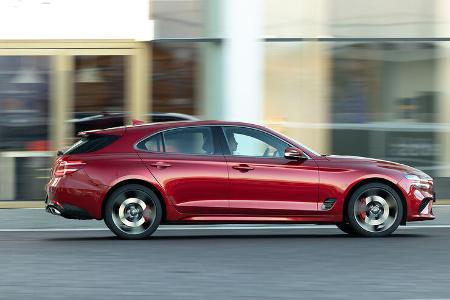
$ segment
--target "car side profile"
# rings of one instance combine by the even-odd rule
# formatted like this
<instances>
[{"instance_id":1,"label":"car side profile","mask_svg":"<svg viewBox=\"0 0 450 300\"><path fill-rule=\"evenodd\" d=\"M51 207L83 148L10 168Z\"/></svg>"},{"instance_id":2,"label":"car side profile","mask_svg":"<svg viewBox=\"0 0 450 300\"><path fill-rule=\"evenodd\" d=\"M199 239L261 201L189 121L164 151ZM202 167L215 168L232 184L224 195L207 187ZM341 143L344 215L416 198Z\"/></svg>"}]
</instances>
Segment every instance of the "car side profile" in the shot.
<instances>
[{"instance_id":1,"label":"car side profile","mask_svg":"<svg viewBox=\"0 0 450 300\"><path fill-rule=\"evenodd\" d=\"M112 232L121 238L136 239L148 237L162 224L225 223L299 223L334 224L347 234L374 237L390 235L402 223L434 219L432 205L434 200L433 181L430 176L414 168L388 161L349 156L321 155L291 139L263 126L239 122L201 121L181 121L179 122L155 123L81 132L81 139L57 158L52 169L52 175L47 187L46 209L50 213L73 219L103 219Z\"/></svg>"}]
</instances>

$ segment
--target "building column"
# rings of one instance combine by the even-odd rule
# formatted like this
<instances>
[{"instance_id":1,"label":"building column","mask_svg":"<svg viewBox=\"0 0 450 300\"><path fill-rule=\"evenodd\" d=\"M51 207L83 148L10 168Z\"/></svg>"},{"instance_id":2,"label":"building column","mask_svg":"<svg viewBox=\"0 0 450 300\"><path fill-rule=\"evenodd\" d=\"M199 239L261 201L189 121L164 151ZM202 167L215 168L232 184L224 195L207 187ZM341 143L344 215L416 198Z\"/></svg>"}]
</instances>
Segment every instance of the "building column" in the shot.
<instances>
[{"instance_id":1,"label":"building column","mask_svg":"<svg viewBox=\"0 0 450 300\"><path fill-rule=\"evenodd\" d=\"M211 43L203 46L203 80L202 84L203 88L202 95L203 101L203 117L209 119L244 121L262 123L262 110L263 104L262 89L263 43L259 40L262 36L262 6L259 0L219 0L205 2L206 7L207 33L213 31L215 35L224 36L223 42ZM220 18L216 12L221 12Z\"/></svg>"},{"instance_id":2,"label":"building column","mask_svg":"<svg viewBox=\"0 0 450 300\"><path fill-rule=\"evenodd\" d=\"M438 42L436 45L437 49L436 54L439 61L436 65L437 79L436 85L437 97L436 122L447 125L442 127L446 128L450 122L450 67L450 42ZM450 177L450 131L445 129L437 133L438 145L440 145L437 149L438 153L439 165L443 167L435 173L436 175L442 177ZM440 37L446 37L450 36L450 24L449 20L450 16L450 3L446 0L440 0L436 2L437 17L435 36Z\"/></svg>"},{"instance_id":3,"label":"building column","mask_svg":"<svg viewBox=\"0 0 450 300\"><path fill-rule=\"evenodd\" d=\"M147 115L151 110L151 98L149 94L151 95L151 80L149 77L149 73L151 77L150 57L151 53L150 44L142 42L139 47L134 50L132 55L128 56L127 66L126 87L126 101L125 106L126 110L129 114L125 121L125 125L129 125L133 119L141 120L145 122L151 120L147 120Z\"/></svg>"},{"instance_id":4,"label":"building column","mask_svg":"<svg viewBox=\"0 0 450 300\"><path fill-rule=\"evenodd\" d=\"M50 100L50 116L51 116L49 129L51 144L51 149L56 150L60 150L67 146L67 138L72 136L72 129L70 124L66 120L70 119L73 108L73 56L62 54L52 56L52 69L50 87L51 87Z\"/></svg>"}]
</instances>

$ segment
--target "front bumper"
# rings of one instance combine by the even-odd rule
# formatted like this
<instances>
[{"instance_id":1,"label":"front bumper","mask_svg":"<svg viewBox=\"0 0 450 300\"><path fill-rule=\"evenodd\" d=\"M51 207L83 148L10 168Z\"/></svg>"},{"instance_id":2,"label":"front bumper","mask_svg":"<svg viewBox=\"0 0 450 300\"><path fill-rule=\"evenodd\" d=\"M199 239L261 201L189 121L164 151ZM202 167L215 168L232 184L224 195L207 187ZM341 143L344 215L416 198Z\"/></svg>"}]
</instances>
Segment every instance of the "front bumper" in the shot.
<instances>
[{"instance_id":1,"label":"front bumper","mask_svg":"<svg viewBox=\"0 0 450 300\"><path fill-rule=\"evenodd\" d=\"M433 189L433 182L431 179L429 182L429 189L424 189L418 188L408 180L405 179L400 182L400 184L403 190L406 191L407 212L406 221L420 221L431 220L435 219L433 212L433 202L435 202L436 195Z\"/></svg>"},{"instance_id":2,"label":"front bumper","mask_svg":"<svg viewBox=\"0 0 450 300\"><path fill-rule=\"evenodd\" d=\"M435 216L434 216L432 207L435 200L434 198L423 198L418 204L416 200L415 202L416 202L414 206L416 207L412 208L412 213L408 219L408 221L420 221L431 220L435 219ZM415 208L416 210L414 214L414 212Z\"/></svg>"}]
</instances>

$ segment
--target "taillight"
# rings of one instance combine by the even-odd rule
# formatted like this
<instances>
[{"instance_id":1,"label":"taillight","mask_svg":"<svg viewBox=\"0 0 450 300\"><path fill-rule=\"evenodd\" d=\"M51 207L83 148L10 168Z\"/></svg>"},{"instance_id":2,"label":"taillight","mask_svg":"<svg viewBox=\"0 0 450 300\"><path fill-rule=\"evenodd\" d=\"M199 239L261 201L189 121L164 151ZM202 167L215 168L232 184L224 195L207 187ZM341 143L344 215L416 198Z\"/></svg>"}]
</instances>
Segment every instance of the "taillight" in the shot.
<instances>
[{"instance_id":1,"label":"taillight","mask_svg":"<svg viewBox=\"0 0 450 300\"><path fill-rule=\"evenodd\" d=\"M59 161L55 169L54 174L55 177L61 177L75 172L82 168L86 163L82 161L70 161L72 160L66 161L62 160L60 161Z\"/></svg>"}]
</instances>

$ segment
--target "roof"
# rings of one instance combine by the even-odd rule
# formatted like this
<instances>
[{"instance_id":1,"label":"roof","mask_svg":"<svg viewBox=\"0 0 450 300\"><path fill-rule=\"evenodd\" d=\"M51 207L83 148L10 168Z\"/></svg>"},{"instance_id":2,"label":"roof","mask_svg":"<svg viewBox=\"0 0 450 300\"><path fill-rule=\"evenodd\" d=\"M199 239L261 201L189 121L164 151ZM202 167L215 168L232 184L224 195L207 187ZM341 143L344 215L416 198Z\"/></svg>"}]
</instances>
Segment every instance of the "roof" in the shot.
<instances>
[{"instance_id":1,"label":"roof","mask_svg":"<svg viewBox=\"0 0 450 300\"><path fill-rule=\"evenodd\" d=\"M244 122L224 121L213 120L209 120L195 121L188 120L184 121L176 121L153 123L148 123L136 125L129 125L117 127L80 132L79 135L82 136L96 134L110 134L123 135L127 131L139 131L143 130L148 129L160 130L166 128L172 128L188 126L197 126L220 125L248 126L253 127L264 127L259 125Z\"/></svg>"},{"instance_id":2,"label":"roof","mask_svg":"<svg viewBox=\"0 0 450 300\"><path fill-rule=\"evenodd\" d=\"M131 125L125 126L126 130L135 129L133 130L147 129L145 128L151 129L155 128L159 129L170 128L182 127L191 126L206 126L211 125L209 126L226 125L240 126L259 127L264 127L259 125L243 122L229 121L207 120L202 120L200 121L173 121L169 122L151 123L142 124L133 126Z\"/></svg>"}]
</instances>

